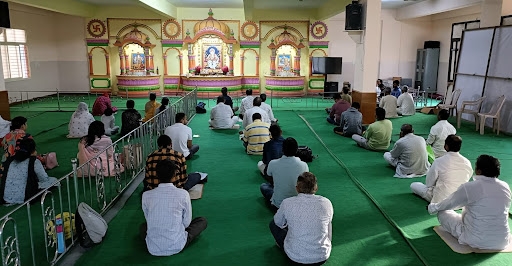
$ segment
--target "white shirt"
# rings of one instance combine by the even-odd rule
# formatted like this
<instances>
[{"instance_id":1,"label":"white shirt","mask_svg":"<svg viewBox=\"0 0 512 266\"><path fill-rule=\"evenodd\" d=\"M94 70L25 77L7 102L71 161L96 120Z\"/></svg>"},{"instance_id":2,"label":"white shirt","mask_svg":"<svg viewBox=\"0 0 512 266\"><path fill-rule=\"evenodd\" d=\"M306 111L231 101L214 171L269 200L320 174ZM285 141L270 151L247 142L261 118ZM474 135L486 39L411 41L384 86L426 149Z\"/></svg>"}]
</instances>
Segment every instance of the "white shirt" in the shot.
<instances>
[{"instance_id":1,"label":"white shirt","mask_svg":"<svg viewBox=\"0 0 512 266\"><path fill-rule=\"evenodd\" d=\"M396 170L396 177L412 177L421 176L426 174L428 170L430 165L428 161L428 156L425 141L422 137L416 136L412 132L397 140L393 148L390 152L391 156L398 159Z\"/></svg>"},{"instance_id":2,"label":"white shirt","mask_svg":"<svg viewBox=\"0 0 512 266\"><path fill-rule=\"evenodd\" d=\"M502 181L497 178L482 176L473 176L474 181L463 184L452 194L440 203L429 203L428 210L430 214L435 214L440 211L457 209L463 207L461 234L458 240L460 244L465 244L474 248L498 250L502 249L508 245L510 237L508 219L511 200L511 194L509 186L506 182Z\"/></svg>"},{"instance_id":3,"label":"white shirt","mask_svg":"<svg viewBox=\"0 0 512 266\"><path fill-rule=\"evenodd\" d=\"M210 113L210 118L212 121L213 126L214 124L214 128L231 128L232 126L231 118L233 117L233 112L230 106L225 104L221 102L222 103L218 103L215 107L213 107Z\"/></svg>"},{"instance_id":4,"label":"white shirt","mask_svg":"<svg viewBox=\"0 0 512 266\"><path fill-rule=\"evenodd\" d=\"M268 116L270 120L270 121L275 122L276 120L273 113L272 108L272 107L264 102L262 102L260 108L266 111Z\"/></svg>"},{"instance_id":5,"label":"white shirt","mask_svg":"<svg viewBox=\"0 0 512 266\"><path fill-rule=\"evenodd\" d=\"M274 191L273 195L271 199L271 203L275 206L279 208L282 201L287 198L297 195L296 186L298 176L303 173L309 171L308 165L297 157L293 156L289 157L284 155L281 158L270 161L267 168L267 175L273 178L274 187Z\"/></svg>"},{"instance_id":6,"label":"white shirt","mask_svg":"<svg viewBox=\"0 0 512 266\"><path fill-rule=\"evenodd\" d=\"M104 125L104 128L106 132L111 132L112 130L115 126L115 119L114 115L109 116L103 115L101 117L101 121Z\"/></svg>"},{"instance_id":7,"label":"white shirt","mask_svg":"<svg viewBox=\"0 0 512 266\"><path fill-rule=\"evenodd\" d=\"M397 110L397 98L391 95L387 95L387 96L382 97L381 101L380 99L379 107L384 108L386 112L385 118L391 118L398 117Z\"/></svg>"},{"instance_id":8,"label":"white shirt","mask_svg":"<svg viewBox=\"0 0 512 266\"><path fill-rule=\"evenodd\" d=\"M296 196L285 199L274 217L274 221L278 227L283 228L288 227L288 231L284 243L284 249L288 257L292 260L299 263L308 264L320 262L328 259L331 251L332 227L333 209L332 204L327 198L316 195L300 193Z\"/></svg>"},{"instance_id":9,"label":"white shirt","mask_svg":"<svg viewBox=\"0 0 512 266\"><path fill-rule=\"evenodd\" d=\"M241 114L245 114L245 112L253 107L253 103L254 97L251 95L249 95L242 99L240 108L240 112Z\"/></svg>"},{"instance_id":10,"label":"white shirt","mask_svg":"<svg viewBox=\"0 0 512 266\"><path fill-rule=\"evenodd\" d=\"M2 138L7 134L10 132L11 121L4 120L0 115L0 138Z\"/></svg>"},{"instance_id":11,"label":"white shirt","mask_svg":"<svg viewBox=\"0 0 512 266\"><path fill-rule=\"evenodd\" d=\"M459 186L469 181L473 173L473 170L470 161L463 156L458 152L447 152L445 155L435 160L427 173L426 179L427 193L432 196L431 202L435 203L440 202L457 190Z\"/></svg>"},{"instance_id":12,"label":"white shirt","mask_svg":"<svg viewBox=\"0 0 512 266\"><path fill-rule=\"evenodd\" d=\"M191 201L188 192L182 189L178 189L171 183L159 184L157 188L144 192L142 196L142 208L147 224L147 229L146 244L149 252L155 256L169 256L180 252L184 247L187 241L188 233L184 230L191 224L192 212Z\"/></svg>"},{"instance_id":13,"label":"white shirt","mask_svg":"<svg viewBox=\"0 0 512 266\"><path fill-rule=\"evenodd\" d=\"M440 120L433 126L432 126L428 137L426 141L427 145L431 145L433 151L436 158L443 156L447 152L444 148L446 138L452 134L456 134L456 129L446 120Z\"/></svg>"},{"instance_id":14,"label":"white shirt","mask_svg":"<svg viewBox=\"0 0 512 266\"><path fill-rule=\"evenodd\" d=\"M181 123L175 123L174 125L170 126L165 129L164 134L170 137L172 141L172 146L173 150L180 152L186 157L190 154L187 144L188 140L192 140L192 132L191 128Z\"/></svg>"},{"instance_id":15,"label":"white shirt","mask_svg":"<svg viewBox=\"0 0 512 266\"><path fill-rule=\"evenodd\" d=\"M261 119L264 123L268 123L270 124L271 122L266 111L260 107L256 106L255 106L245 111L242 124L244 128L245 128L252 123L253 123L252 115L255 113L259 113L261 115L262 119Z\"/></svg>"},{"instance_id":16,"label":"white shirt","mask_svg":"<svg viewBox=\"0 0 512 266\"><path fill-rule=\"evenodd\" d=\"M399 107L400 111L400 112L403 116L407 116L414 115L416 111L414 101L412 96L407 92L405 92L400 95L397 100L397 106Z\"/></svg>"}]
</instances>

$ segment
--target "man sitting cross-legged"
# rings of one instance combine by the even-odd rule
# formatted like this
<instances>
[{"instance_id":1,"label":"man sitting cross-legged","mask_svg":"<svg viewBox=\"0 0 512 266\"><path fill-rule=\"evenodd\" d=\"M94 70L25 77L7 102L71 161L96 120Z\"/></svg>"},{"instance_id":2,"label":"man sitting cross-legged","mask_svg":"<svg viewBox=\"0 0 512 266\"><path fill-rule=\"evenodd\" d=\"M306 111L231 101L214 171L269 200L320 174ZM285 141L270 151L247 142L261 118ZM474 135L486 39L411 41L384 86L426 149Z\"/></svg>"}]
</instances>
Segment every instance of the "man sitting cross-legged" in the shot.
<instances>
[{"instance_id":1,"label":"man sitting cross-legged","mask_svg":"<svg viewBox=\"0 0 512 266\"><path fill-rule=\"evenodd\" d=\"M392 150L384 153L384 159L391 165L396 168L396 172L395 177L404 178L409 178L421 176L426 174L430 166L427 153L425 140L422 137L415 135L412 125L408 124L405 124L401 126L400 139L395 144Z\"/></svg>"},{"instance_id":2,"label":"man sitting cross-legged","mask_svg":"<svg viewBox=\"0 0 512 266\"><path fill-rule=\"evenodd\" d=\"M192 158L194 154L198 152L199 148L199 145L195 145L191 142L193 137L191 128L187 126L188 122L187 118L185 113L177 113L175 116L175 124L168 126L163 133L171 138L173 147L176 151L180 152L185 156L187 160Z\"/></svg>"},{"instance_id":3,"label":"man sitting cross-legged","mask_svg":"<svg viewBox=\"0 0 512 266\"><path fill-rule=\"evenodd\" d=\"M430 214L437 214L438 219L442 227L458 240L460 244L468 245L474 248L493 250L501 250L507 247L510 243L509 216L509 210L511 202L511 192L508 184L498 179L500 172L500 163L498 159L488 155L480 155L476 161L475 174L473 181L462 184L455 192L439 203L431 203L427 206ZM452 210L464 207L461 215Z\"/></svg>"},{"instance_id":4,"label":"man sitting cross-legged","mask_svg":"<svg viewBox=\"0 0 512 266\"><path fill-rule=\"evenodd\" d=\"M414 100L411 94L408 93L408 86L404 85L402 89L402 94L398 97L397 102L397 107L398 105L397 112L398 114L404 116L409 116L414 115L416 111L415 109L415 105Z\"/></svg>"},{"instance_id":5,"label":"man sitting cross-legged","mask_svg":"<svg viewBox=\"0 0 512 266\"><path fill-rule=\"evenodd\" d=\"M283 249L289 259L296 263L303 265L322 265L329 258L331 250L333 207L329 199L315 194L318 188L316 176L309 172L304 172L298 176L295 189L298 195L283 200L279 209L275 215L273 220L269 223L270 230L278 246Z\"/></svg>"},{"instance_id":6,"label":"man sitting cross-legged","mask_svg":"<svg viewBox=\"0 0 512 266\"><path fill-rule=\"evenodd\" d=\"M219 129L231 129L229 128L238 129L241 125L236 124L240 119L236 116L235 116L231 107L225 104L225 98L222 96L217 96L217 106L213 107L210 113L210 118L209 123L212 128Z\"/></svg>"},{"instance_id":7,"label":"man sitting cross-legged","mask_svg":"<svg viewBox=\"0 0 512 266\"><path fill-rule=\"evenodd\" d=\"M384 94L385 96L381 99L379 103L379 107L385 109L386 113L385 117L388 118L394 118L398 117L397 110L397 106L398 106L397 102L397 98L395 96L391 95L391 90L389 87L384 90Z\"/></svg>"},{"instance_id":8,"label":"man sitting cross-legged","mask_svg":"<svg viewBox=\"0 0 512 266\"><path fill-rule=\"evenodd\" d=\"M262 161L258 161L258 168L263 175L266 175L266 171L268 164L271 160L277 159L282 157L283 153L283 145L284 139L282 136L282 131L280 127L276 124L271 125L269 130L271 135L271 140L265 143L263 149L263 156Z\"/></svg>"},{"instance_id":9,"label":"man sitting cross-legged","mask_svg":"<svg viewBox=\"0 0 512 266\"><path fill-rule=\"evenodd\" d=\"M308 165L295 156L298 149L298 143L294 138L288 137L283 143L283 155L281 158L270 161L267 167L267 174L270 179L270 182L261 184L260 190L266 201L270 203L273 210L280 207L281 202L285 199L297 195L295 188L297 181L297 177L304 172L308 172L309 170Z\"/></svg>"},{"instance_id":10,"label":"man sitting cross-legged","mask_svg":"<svg viewBox=\"0 0 512 266\"><path fill-rule=\"evenodd\" d=\"M204 182L204 178L208 175L204 173L192 173L187 175L187 170L186 160L183 154L172 149L171 140L169 136L165 135L161 135L157 140L157 144L159 149L150 154L146 160L145 175L144 182L143 180L144 187L143 191L147 191L156 188L159 184L159 177L158 179L156 168L159 162L165 160L169 160L173 162L176 168L176 172L171 180L175 187L188 190L200 182Z\"/></svg>"},{"instance_id":11,"label":"man sitting cross-legged","mask_svg":"<svg viewBox=\"0 0 512 266\"><path fill-rule=\"evenodd\" d=\"M365 129L362 125L362 115L359 111L361 105L357 102L353 102L351 108L342 113L341 118L341 126L333 129L334 133L347 137L352 137L354 134L361 135Z\"/></svg>"},{"instance_id":12,"label":"man sitting cross-legged","mask_svg":"<svg viewBox=\"0 0 512 266\"><path fill-rule=\"evenodd\" d=\"M243 118L245 114L246 111L253 107L253 101L254 97L252 95L252 89L247 89L246 92L246 97L244 97L241 101L240 110L239 108L240 114L240 118Z\"/></svg>"},{"instance_id":13,"label":"man sitting cross-legged","mask_svg":"<svg viewBox=\"0 0 512 266\"><path fill-rule=\"evenodd\" d=\"M191 200L188 192L173 185L172 180L177 169L174 163L169 160L162 160L156 166L156 172L160 182L157 188L142 194L142 208L147 223L140 225L140 235L145 240L149 253L155 256L168 256L176 254L180 252L192 242L207 226L207 221L204 217L199 217L192 219L192 213Z\"/></svg>"},{"instance_id":14,"label":"man sitting cross-legged","mask_svg":"<svg viewBox=\"0 0 512 266\"><path fill-rule=\"evenodd\" d=\"M262 122L260 113L255 113L251 115L254 122L247 126L242 133L243 133L243 138L242 138L247 154L252 155L263 155L263 148L265 143L270 140L270 134L269 130L270 124L268 123Z\"/></svg>"},{"instance_id":15,"label":"man sitting cross-legged","mask_svg":"<svg viewBox=\"0 0 512 266\"><path fill-rule=\"evenodd\" d=\"M249 124L253 123L252 115L255 113L259 113L261 116L261 120L266 123L271 123L271 121L268 115L267 111L261 108L262 103L262 99L259 97L255 97L253 101L253 107L247 110L246 109L245 115L244 115L242 124L245 129Z\"/></svg>"},{"instance_id":16,"label":"man sitting cross-legged","mask_svg":"<svg viewBox=\"0 0 512 266\"><path fill-rule=\"evenodd\" d=\"M469 181L473 172L472 166L468 159L467 159L459 153L462 143L462 139L456 135L450 135L446 138L444 148L446 149L447 153L443 156L435 160L426 175L426 184L415 182L410 185L412 191L416 194L428 201L435 203L440 202L457 190L459 186Z\"/></svg>"},{"instance_id":17,"label":"man sitting cross-legged","mask_svg":"<svg viewBox=\"0 0 512 266\"><path fill-rule=\"evenodd\" d=\"M342 99L340 94L336 92L333 96L333 99L335 102L330 109L326 109L327 112L328 110L329 115L326 120L331 124L338 125L339 127L341 119L341 114L347 110L351 107L350 103Z\"/></svg>"},{"instance_id":18,"label":"man sitting cross-legged","mask_svg":"<svg viewBox=\"0 0 512 266\"><path fill-rule=\"evenodd\" d=\"M385 109L378 107L380 108L376 108L376 119L377 121L369 125L368 129L364 132L363 136L358 135L356 134L352 135L352 138L357 144L359 146L369 150L385 150L389 147L391 138L392 130L392 125L391 121L385 118Z\"/></svg>"},{"instance_id":19,"label":"man sitting cross-legged","mask_svg":"<svg viewBox=\"0 0 512 266\"><path fill-rule=\"evenodd\" d=\"M262 93L264 94L260 94L261 102L262 100L261 105L260 107L267 112L269 118L272 124L273 124L277 123L278 119L275 118L272 109L272 107L268 104L266 102L267 97L266 94Z\"/></svg>"},{"instance_id":20,"label":"man sitting cross-legged","mask_svg":"<svg viewBox=\"0 0 512 266\"><path fill-rule=\"evenodd\" d=\"M447 152L444 148L444 141L448 135L456 134L456 128L447 121L450 116L449 110L443 109L439 111L437 116L438 120L436 124L431 127L430 132L426 141L427 145L431 145L436 159L444 155Z\"/></svg>"}]
</instances>

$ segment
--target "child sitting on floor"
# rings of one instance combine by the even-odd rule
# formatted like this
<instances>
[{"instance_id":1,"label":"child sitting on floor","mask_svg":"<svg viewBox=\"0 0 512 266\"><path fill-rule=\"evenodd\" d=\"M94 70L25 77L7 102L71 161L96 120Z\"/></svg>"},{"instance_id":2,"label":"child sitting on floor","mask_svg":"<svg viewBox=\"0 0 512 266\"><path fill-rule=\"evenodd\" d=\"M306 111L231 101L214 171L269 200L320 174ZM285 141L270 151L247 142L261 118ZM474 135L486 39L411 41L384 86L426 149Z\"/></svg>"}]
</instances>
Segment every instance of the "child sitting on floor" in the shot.
<instances>
[{"instance_id":1,"label":"child sitting on floor","mask_svg":"<svg viewBox=\"0 0 512 266\"><path fill-rule=\"evenodd\" d=\"M102 114L101 121L103 122L105 130L105 134L109 136L112 135L117 134L119 130L119 126L115 126L115 118L113 114L113 110L110 108L106 108L103 115Z\"/></svg>"}]
</instances>

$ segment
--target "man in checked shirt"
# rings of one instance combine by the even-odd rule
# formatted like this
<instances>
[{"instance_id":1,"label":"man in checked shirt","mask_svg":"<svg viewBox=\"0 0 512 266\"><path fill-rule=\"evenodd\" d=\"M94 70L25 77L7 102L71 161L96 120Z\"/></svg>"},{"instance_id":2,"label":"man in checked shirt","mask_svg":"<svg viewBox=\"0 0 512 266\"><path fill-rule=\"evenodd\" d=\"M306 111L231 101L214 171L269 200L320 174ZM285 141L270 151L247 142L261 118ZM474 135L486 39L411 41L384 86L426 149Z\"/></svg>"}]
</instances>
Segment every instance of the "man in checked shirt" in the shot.
<instances>
[{"instance_id":1,"label":"man in checked shirt","mask_svg":"<svg viewBox=\"0 0 512 266\"><path fill-rule=\"evenodd\" d=\"M170 137L166 135L161 135L157 140L157 142L159 149L149 155L146 161L144 184L144 188L143 192L156 188L160 182L157 176L156 169L158 162L166 160L170 160L175 164L177 169L175 175L171 180L175 187L188 190L197 184L206 182L207 174L198 172L192 173L187 175L187 169L186 160L183 154L172 149L172 142Z\"/></svg>"}]
</instances>

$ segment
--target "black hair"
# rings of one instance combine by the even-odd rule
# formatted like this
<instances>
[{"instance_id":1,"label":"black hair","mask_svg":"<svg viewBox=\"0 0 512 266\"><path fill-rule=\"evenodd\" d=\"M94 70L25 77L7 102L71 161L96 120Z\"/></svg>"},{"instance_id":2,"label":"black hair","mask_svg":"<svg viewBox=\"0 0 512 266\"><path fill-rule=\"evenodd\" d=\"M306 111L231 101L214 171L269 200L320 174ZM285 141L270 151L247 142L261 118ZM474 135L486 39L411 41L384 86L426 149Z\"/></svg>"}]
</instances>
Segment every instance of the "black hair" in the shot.
<instances>
[{"instance_id":1,"label":"black hair","mask_svg":"<svg viewBox=\"0 0 512 266\"><path fill-rule=\"evenodd\" d=\"M228 91L227 88L228 87L223 87L221 90L222 95L225 96L226 96Z\"/></svg>"},{"instance_id":2,"label":"black hair","mask_svg":"<svg viewBox=\"0 0 512 266\"><path fill-rule=\"evenodd\" d=\"M19 129L24 125L27 123L27 119L25 117L21 116L16 116L18 117L13 118L11 122L10 130L12 131L13 130Z\"/></svg>"},{"instance_id":3,"label":"black hair","mask_svg":"<svg viewBox=\"0 0 512 266\"><path fill-rule=\"evenodd\" d=\"M158 113L159 113L165 110L167 106L169 103L169 99L167 97L163 97L161 100L161 104L159 108Z\"/></svg>"},{"instance_id":4,"label":"black hair","mask_svg":"<svg viewBox=\"0 0 512 266\"><path fill-rule=\"evenodd\" d=\"M132 100L127 100L126 105L127 108L129 109L133 109L135 106L135 102Z\"/></svg>"},{"instance_id":5,"label":"black hair","mask_svg":"<svg viewBox=\"0 0 512 266\"><path fill-rule=\"evenodd\" d=\"M341 99L341 97L340 93L334 93L333 95L333 99L337 100L335 99Z\"/></svg>"},{"instance_id":6,"label":"black hair","mask_svg":"<svg viewBox=\"0 0 512 266\"><path fill-rule=\"evenodd\" d=\"M452 134L450 136L449 134L445 140L445 145L448 146L448 151L455 152L459 152L461 148L462 142L462 138L459 136Z\"/></svg>"},{"instance_id":7,"label":"black hair","mask_svg":"<svg viewBox=\"0 0 512 266\"><path fill-rule=\"evenodd\" d=\"M413 133L413 126L410 124L403 124L401 127L401 131L405 137L406 134Z\"/></svg>"},{"instance_id":8,"label":"black hair","mask_svg":"<svg viewBox=\"0 0 512 266\"><path fill-rule=\"evenodd\" d=\"M100 137L104 135L105 134L105 130L104 125L101 121L93 121L89 126L88 130L88 134L81 139L85 139L86 143L86 146L90 146L94 144L96 137Z\"/></svg>"},{"instance_id":9,"label":"black hair","mask_svg":"<svg viewBox=\"0 0 512 266\"><path fill-rule=\"evenodd\" d=\"M283 143L283 153L284 155L289 157L291 156L295 156L297 153L298 148L298 144L296 140L294 138L290 137L289 137L285 139Z\"/></svg>"},{"instance_id":10,"label":"black hair","mask_svg":"<svg viewBox=\"0 0 512 266\"><path fill-rule=\"evenodd\" d=\"M450 116L450 114L448 110L447 109L443 109L439 111L438 116L440 120L448 120L448 119Z\"/></svg>"},{"instance_id":11,"label":"black hair","mask_svg":"<svg viewBox=\"0 0 512 266\"><path fill-rule=\"evenodd\" d=\"M218 96L217 99L217 103L224 103L225 101L225 100L224 96Z\"/></svg>"},{"instance_id":12,"label":"black hair","mask_svg":"<svg viewBox=\"0 0 512 266\"><path fill-rule=\"evenodd\" d=\"M317 190L318 189L317 180L316 176L313 173L309 172L304 172L298 176L297 181L297 189L299 193L310 194L314 194Z\"/></svg>"},{"instance_id":13,"label":"black hair","mask_svg":"<svg viewBox=\"0 0 512 266\"><path fill-rule=\"evenodd\" d=\"M261 106L262 100L260 97L255 97L253 100L253 106Z\"/></svg>"},{"instance_id":14,"label":"black hair","mask_svg":"<svg viewBox=\"0 0 512 266\"><path fill-rule=\"evenodd\" d=\"M247 96L252 95L253 92L252 89L247 89L246 91L246 95L249 95Z\"/></svg>"},{"instance_id":15,"label":"black hair","mask_svg":"<svg viewBox=\"0 0 512 266\"><path fill-rule=\"evenodd\" d=\"M266 101L267 97L265 93L261 93L263 94L260 94L261 101L264 102Z\"/></svg>"},{"instance_id":16,"label":"black hair","mask_svg":"<svg viewBox=\"0 0 512 266\"><path fill-rule=\"evenodd\" d=\"M397 87L400 83L400 81L399 80L394 80L393 83L394 86L396 83Z\"/></svg>"},{"instance_id":17,"label":"black hair","mask_svg":"<svg viewBox=\"0 0 512 266\"><path fill-rule=\"evenodd\" d=\"M360 109L360 106L359 102L353 102L352 105L353 108Z\"/></svg>"},{"instance_id":18,"label":"black hair","mask_svg":"<svg viewBox=\"0 0 512 266\"><path fill-rule=\"evenodd\" d=\"M174 162L168 159L166 159L158 162L155 169L156 170L156 174L161 183L169 183L176 174L177 168Z\"/></svg>"},{"instance_id":19,"label":"black hair","mask_svg":"<svg viewBox=\"0 0 512 266\"><path fill-rule=\"evenodd\" d=\"M342 88L342 90L344 94L348 94L349 92L349 87L346 87L346 86Z\"/></svg>"},{"instance_id":20,"label":"black hair","mask_svg":"<svg viewBox=\"0 0 512 266\"><path fill-rule=\"evenodd\" d=\"M255 113L252 115L252 119L253 121L259 119L260 119L261 121L262 117L260 113Z\"/></svg>"},{"instance_id":21,"label":"black hair","mask_svg":"<svg viewBox=\"0 0 512 266\"><path fill-rule=\"evenodd\" d=\"M384 95L390 95L392 90L390 87L386 87L384 90Z\"/></svg>"},{"instance_id":22,"label":"black hair","mask_svg":"<svg viewBox=\"0 0 512 266\"><path fill-rule=\"evenodd\" d=\"M407 92L408 90L408 86L404 85L401 90L403 91L401 92Z\"/></svg>"},{"instance_id":23,"label":"black hair","mask_svg":"<svg viewBox=\"0 0 512 266\"><path fill-rule=\"evenodd\" d=\"M149 98L151 101L157 100L156 99L156 94L155 93L150 93Z\"/></svg>"},{"instance_id":24,"label":"black hair","mask_svg":"<svg viewBox=\"0 0 512 266\"><path fill-rule=\"evenodd\" d=\"M111 116L113 114L113 110L109 107L107 107L104 112L104 115L107 116Z\"/></svg>"},{"instance_id":25,"label":"black hair","mask_svg":"<svg viewBox=\"0 0 512 266\"><path fill-rule=\"evenodd\" d=\"M385 85L381 83L381 84L378 85L378 86L382 91L385 87Z\"/></svg>"},{"instance_id":26,"label":"black hair","mask_svg":"<svg viewBox=\"0 0 512 266\"><path fill-rule=\"evenodd\" d=\"M172 144L172 142L171 138L167 135L163 134L164 135L160 135L157 140L157 144L159 148L166 148Z\"/></svg>"},{"instance_id":27,"label":"black hair","mask_svg":"<svg viewBox=\"0 0 512 266\"><path fill-rule=\"evenodd\" d=\"M13 157L16 161L20 162L25 160L30 157L35 150L36 150L36 146L35 141L31 138L25 137L21 139L19 139L16 143L16 152Z\"/></svg>"},{"instance_id":28,"label":"black hair","mask_svg":"<svg viewBox=\"0 0 512 266\"><path fill-rule=\"evenodd\" d=\"M381 108L382 107L377 107L376 110L376 116L378 121L384 120L385 119L385 115L386 113L385 109Z\"/></svg>"},{"instance_id":29,"label":"black hair","mask_svg":"<svg viewBox=\"0 0 512 266\"><path fill-rule=\"evenodd\" d=\"M492 156L483 154L485 155L481 155L477 158L476 165L476 170L480 170L481 174L487 177L493 177L497 178L500 174L500 160Z\"/></svg>"},{"instance_id":30,"label":"black hair","mask_svg":"<svg viewBox=\"0 0 512 266\"><path fill-rule=\"evenodd\" d=\"M180 113L182 112L178 113L175 115L175 123L179 123L182 119L184 119L186 115L184 114L186 113Z\"/></svg>"},{"instance_id":31,"label":"black hair","mask_svg":"<svg viewBox=\"0 0 512 266\"><path fill-rule=\"evenodd\" d=\"M381 83L379 85L383 83L382 79L376 79L378 80L376 81Z\"/></svg>"},{"instance_id":32,"label":"black hair","mask_svg":"<svg viewBox=\"0 0 512 266\"><path fill-rule=\"evenodd\" d=\"M281 130L280 126L276 124L274 124L270 126L269 130L273 139L277 139L280 135L281 136L282 131Z\"/></svg>"}]
</instances>

